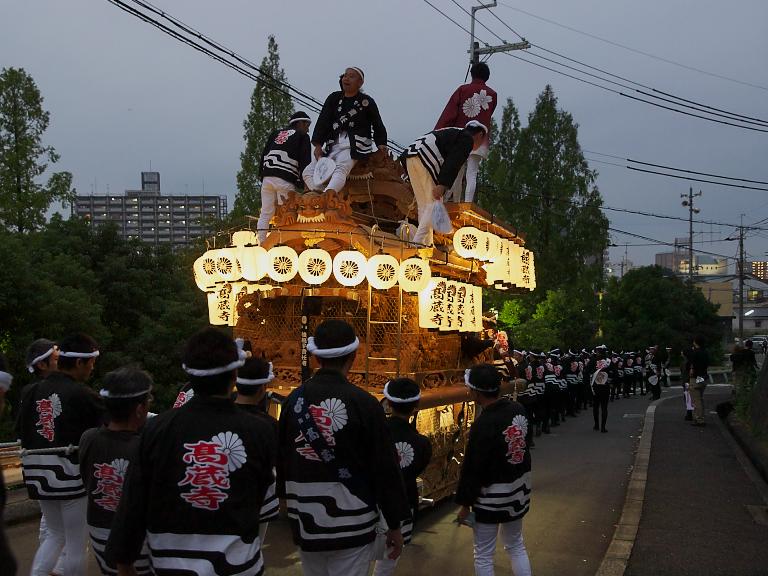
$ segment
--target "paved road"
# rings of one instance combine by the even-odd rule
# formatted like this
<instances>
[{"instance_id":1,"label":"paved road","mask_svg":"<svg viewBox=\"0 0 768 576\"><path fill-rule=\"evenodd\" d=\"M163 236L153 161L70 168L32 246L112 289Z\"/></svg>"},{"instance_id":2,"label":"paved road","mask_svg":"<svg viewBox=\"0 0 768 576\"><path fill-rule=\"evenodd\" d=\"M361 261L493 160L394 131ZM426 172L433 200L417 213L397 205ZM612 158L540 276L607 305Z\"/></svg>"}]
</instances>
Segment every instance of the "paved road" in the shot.
<instances>
[{"instance_id":1,"label":"paved road","mask_svg":"<svg viewBox=\"0 0 768 576\"><path fill-rule=\"evenodd\" d=\"M748 507L765 507L765 502L737 460L735 453L716 421L717 416L709 413L707 427L694 427L683 420L682 399L673 398L659 405L655 413L655 427L642 518L626 576L700 576L755 576L768 574L768 526L755 523ZM730 390L708 387L705 399L706 411L714 410L717 403L730 399Z\"/></svg>"},{"instance_id":2,"label":"paved road","mask_svg":"<svg viewBox=\"0 0 768 576\"><path fill-rule=\"evenodd\" d=\"M637 397L609 403L608 434L593 432L591 413L585 413L553 429L553 434L539 438L533 453L533 488L531 512L525 518L524 535L536 576L594 576L610 541L623 504L626 486L648 397ZM413 543L406 550L397 571L402 576L421 574L427 569L432 573L460 576L472 576L472 534L470 529L453 524L455 505L445 501L423 515ZM298 556L291 541L288 526L284 521L271 523L264 550L269 574L273 576L295 576L301 574ZM27 574L36 547L37 523L29 522L9 529L10 540L20 562L20 574ZM499 573L508 573L509 567L501 550L495 559ZM92 561L87 576L99 575Z\"/></svg>"}]
</instances>

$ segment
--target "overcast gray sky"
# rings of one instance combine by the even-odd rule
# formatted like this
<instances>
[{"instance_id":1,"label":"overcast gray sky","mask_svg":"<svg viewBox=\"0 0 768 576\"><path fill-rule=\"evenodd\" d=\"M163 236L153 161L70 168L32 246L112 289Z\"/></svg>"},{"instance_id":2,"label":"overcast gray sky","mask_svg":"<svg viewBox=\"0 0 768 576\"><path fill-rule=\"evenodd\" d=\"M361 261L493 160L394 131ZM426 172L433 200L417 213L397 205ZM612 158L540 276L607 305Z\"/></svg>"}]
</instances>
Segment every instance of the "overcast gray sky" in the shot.
<instances>
[{"instance_id":1,"label":"overcast gray sky","mask_svg":"<svg viewBox=\"0 0 768 576\"><path fill-rule=\"evenodd\" d=\"M62 156L56 169L72 171L79 193L116 193L139 186L140 170L160 170L163 193L221 194L233 199L242 141L242 121L248 111L252 82L109 4L106 0L0 0L0 67L23 67L35 78L53 120L45 138ZM277 36L282 62L290 82L321 100L336 87L337 74L350 64L366 70L366 89L377 101L392 139L404 144L431 129L445 102L466 71L468 35L420 0L245 1L154 0L155 4L255 62L264 57L268 34ZM768 181L768 135L702 121L642 104L499 54L491 57L491 84L502 98L512 97L525 120L543 86L552 84L561 104L580 124L580 143L587 150L710 173ZM505 3L581 30L697 68L768 87L768 3L764 0L645 0L501 0ZM531 42L653 87L745 115L768 119L768 91L719 79L642 56L547 23L501 5L493 11ZM688 191L688 182L638 173L605 164L591 163L600 173L598 183L607 206L688 217L678 195ZM704 194L697 202L701 219L751 223L768 217L768 193L693 183ZM667 241L687 234L687 223L608 212L612 227ZM613 232L615 244L629 242L628 255L636 264L650 264L659 248L630 245L644 242ZM752 232L746 244L750 258L762 259L768 249L768 232ZM733 229L696 224L697 241L733 236ZM468 28L469 18L449 0L430 1ZM518 38L482 10L479 19L509 42ZM713 252L735 256L736 242L715 242L698 245ZM620 261L624 246L610 250L613 261ZM487 31L478 26L479 38L496 43ZM468 0L458 0L467 9L473 4Z\"/></svg>"}]
</instances>

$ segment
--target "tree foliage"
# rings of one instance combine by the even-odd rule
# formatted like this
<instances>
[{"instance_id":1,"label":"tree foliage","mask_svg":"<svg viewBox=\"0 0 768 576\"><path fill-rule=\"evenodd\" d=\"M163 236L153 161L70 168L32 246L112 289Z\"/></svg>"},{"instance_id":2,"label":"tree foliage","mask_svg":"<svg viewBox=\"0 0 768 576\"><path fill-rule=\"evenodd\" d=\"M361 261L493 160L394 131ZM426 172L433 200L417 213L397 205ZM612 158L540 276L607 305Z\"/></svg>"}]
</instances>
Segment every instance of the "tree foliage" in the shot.
<instances>
[{"instance_id":1,"label":"tree foliage","mask_svg":"<svg viewBox=\"0 0 768 576\"><path fill-rule=\"evenodd\" d=\"M172 253L169 249L121 239L114 225L106 225L95 229L82 219L64 221L57 214L44 229L23 235L0 231L0 258L5 267L0 279L0 348L8 357L15 377L8 403L15 405L20 390L31 378L24 366L24 350L34 339L42 337L56 340L76 330L91 334L99 343L101 352L95 374L96 382L106 372L130 363L138 364L154 376L157 404L164 408L171 402L185 377L181 369L181 346L194 331L206 325L208 318L206 301L194 284L192 272L193 253Z\"/></svg>"},{"instance_id":2,"label":"tree foliage","mask_svg":"<svg viewBox=\"0 0 768 576\"><path fill-rule=\"evenodd\" d=\"M245 147L240 156L241 167L237 175L237 184L238 190L231 215L232 219L242 219L245 215L257 215L261 206L259 174L260 156L269 133L276 128L287 123L294 110L292 100L280 83L288 81L286 75L280 64L278 45L274 37L270 34L268 42L268 54L263 59L259 68L261 77L267 80L257 80L251 98L251 108L243 124Z\"/></svg>"},{"instance_id":3,"label":"tree foliage","mask_svg":"<svg viewBox=\"0 0 768 576\"><path fill-rule=\"evenodd\" d=\"M547 85L539 96L526 126L522 126L519 113L512 99L506 99L500 126L492 128L493 140L488 159L481 165L479 202L481 206L508 222L525 237L526 247L535 253L537 289L529 295L514 297L521 302L513 312L518 322L514 331L522 345L544 349L550 345L584 345L591 341L597 324L587 316L597 310L597 295L603 284L603 253L608 243L608 221L601 211L602 198L595 183L597 174L589 168L578 141L578 125L569 113L559 108L557 99L551 87ZM505 295L492 295L488 301L504 314L512 311Z\"/></svg>"},{"instance_id":4,"label":"tree foliage","mask_svg":"<svg viewBox=\"0 0 768 576\"><path fill-rule=\"evenodd\" d=\"M43 98L33 79L23 69L5 68L0 73L0 225L7 230L23 233L40 228L45 223L45 215L52 202L59 200L66 202L73 200L75 192L71 188L72 175L66 171L52 174L44 186L37 179L46 172L49 163L56 163L59 157L54 148L43 144L42 137L49 124L50 114L42 108Z\"/></svg>"},{"instance_id":5,"label":"tree foliage","mask_svg":"<svg viewBox=\"0 0 768 576\"><path fill-rule=\"evenodd\" d=\"M621 279L610 278L602 304L602 325L606 341L616 348L633 349L642 349L652 344L671 346L676 351L689 348L693 338L697 334L703 337L708 348L713 349L719 346L722 336L722 326L717 315L717 306L709 302L698 289L692 289L679 279L656 265L629 270Z\"/></svg>"}]
</instances>

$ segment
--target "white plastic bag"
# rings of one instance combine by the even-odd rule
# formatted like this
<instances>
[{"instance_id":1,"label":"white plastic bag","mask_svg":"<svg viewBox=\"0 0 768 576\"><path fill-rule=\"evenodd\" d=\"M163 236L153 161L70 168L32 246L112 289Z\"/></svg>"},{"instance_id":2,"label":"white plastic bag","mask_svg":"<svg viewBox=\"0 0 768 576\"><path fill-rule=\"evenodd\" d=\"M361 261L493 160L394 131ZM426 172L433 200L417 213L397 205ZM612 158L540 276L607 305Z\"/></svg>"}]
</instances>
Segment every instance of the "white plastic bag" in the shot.
<instances>
[{"instance_id":1,"label":"white plastic bag","mask_svg":"<svg viewBox=\"0 0 768 576\"><path fill-rule=\"evenodd\" d=\"M432 213L432 224L433 230L441 234L449 234L453 230L451 221L443 203L440 199L433 202Z\"/></svg>"}]
</instances>

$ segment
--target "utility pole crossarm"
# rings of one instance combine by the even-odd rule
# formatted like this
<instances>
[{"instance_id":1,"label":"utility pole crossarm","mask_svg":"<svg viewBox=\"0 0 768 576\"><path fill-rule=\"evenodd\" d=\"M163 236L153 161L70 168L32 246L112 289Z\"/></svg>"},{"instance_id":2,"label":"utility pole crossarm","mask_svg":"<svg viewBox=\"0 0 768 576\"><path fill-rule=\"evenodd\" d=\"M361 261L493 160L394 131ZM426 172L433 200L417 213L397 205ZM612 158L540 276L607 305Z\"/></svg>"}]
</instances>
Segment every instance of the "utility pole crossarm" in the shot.
<instances>
[{"instance_id":1,"label":"utility pole crossarm","mask_svg":"<svg viewBox=\"0 0 768 576\"><path fill-rule=\"evenodd\" d=\"M526 40L515 43L507 43L499 45L486 47L482 48L476 47L471 51L472 54L477 55L493 54L495 53L512 51L517 50L522 50L530 48L531 44Z\"/></svg>"}]
</instances>

